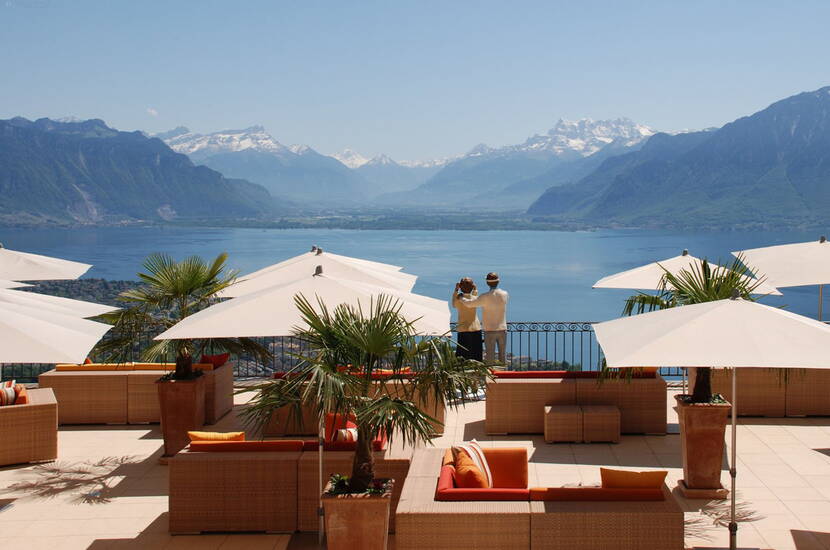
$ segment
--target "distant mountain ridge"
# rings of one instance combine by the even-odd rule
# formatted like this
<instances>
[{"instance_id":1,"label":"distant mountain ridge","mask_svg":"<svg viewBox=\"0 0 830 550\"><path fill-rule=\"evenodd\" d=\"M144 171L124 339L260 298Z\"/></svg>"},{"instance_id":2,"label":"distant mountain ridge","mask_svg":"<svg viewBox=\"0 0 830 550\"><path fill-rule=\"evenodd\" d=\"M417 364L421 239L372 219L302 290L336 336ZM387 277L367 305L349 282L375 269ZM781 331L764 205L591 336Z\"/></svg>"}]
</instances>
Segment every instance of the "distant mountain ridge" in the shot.
<instances>
[{"instance_id":1,"label":"distant mountain ridge","mask_svg":"<svg viewBox=\"0 0 830 550\"><path fill-rule=\"evenodd\" d=\"M716 130L672 135L658 134L649 139L641 150L606 160L592 173L573 184L550 188L528 210L529 214L564 220L594 220L640 227L683 225L693 226L757 224L771 225L824 223L830 204L830 86L783 99L752 115L740 118Z\"/></svg>"},{"instance_id":2,"label":"distant mountain ridge","mask_svg":"<svg viewBox=\"0 0 830 550\"><path fill-rule=\"evenodd\" d=\"M655 132L651 129L625 118L596 121L590 119L571 121L559 120L546 134L530 136L524 143L494 148L480 143L463 156L448 163L425 183L406 195L398 193L381 198L386 202L422 206L445 207L452 204L461 207L499 209L525 209L552 183L534 180L546 174L567 173L583 175L578 166L583 163L590 167L593 162L584 160L607 150L618 154L638 145Z\"/></svg>"},{"instance_id":3,"label":"distant mountain ridge","mask_svg":"<svg viewBox=\"0 0 830 550\"><path fill-rule=\"evenodd\" d=\"M91 223L132 220L165 220L214 217L256 218L273 214L273 200L263 188L246 181L229 179L208 168L194 165L188 158L173 151L160 140L149 138L140 132L122 132L109 127L100 119L71 122L64 122L43 118L33 121L19 117L0 121L0 214L3 222L43 221Z\"/></svg>"}]
</instances>

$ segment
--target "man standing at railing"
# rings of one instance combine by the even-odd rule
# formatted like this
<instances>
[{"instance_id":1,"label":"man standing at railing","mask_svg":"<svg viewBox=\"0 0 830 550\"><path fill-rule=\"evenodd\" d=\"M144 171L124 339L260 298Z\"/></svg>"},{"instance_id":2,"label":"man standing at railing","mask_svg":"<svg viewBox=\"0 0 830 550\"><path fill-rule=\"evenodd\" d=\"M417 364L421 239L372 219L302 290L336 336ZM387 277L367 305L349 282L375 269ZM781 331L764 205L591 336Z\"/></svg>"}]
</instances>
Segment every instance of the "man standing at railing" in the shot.
<instances>
[{"instance_id":1,"label":"man standing at railing","mask_svg":"<svg viewBox=\"0 0 830 550\"><path fill-rule=\"evenodd\" d=\"M457 331L458 344L456 351L458 356L478 361L482 361L482 336L481 325L478 318L476 308L468 306L463 300L476 297L478 293L471 277L464 277L456 285L452 297L452 305L458 312Z\"/></svg>"},{"instance_id":2,"label":"man standing at railing","mask_svg":"<svg viewBox=\"0 0 830 550\"><path fill-rule=\"evenodd\" d=\"M510 297L507 292L498 288L500 280L498 274L494 272L489 272L486 277L487 285L491 288L488 292L476 297L462 298L463 303L470 307L482 307L482 321L484 332L485 362L490 363L496 362L496 348L498 348L498 363L505 365L506 332L507 328L506 317L506 306Z\"/></svg>"}]
</instances>

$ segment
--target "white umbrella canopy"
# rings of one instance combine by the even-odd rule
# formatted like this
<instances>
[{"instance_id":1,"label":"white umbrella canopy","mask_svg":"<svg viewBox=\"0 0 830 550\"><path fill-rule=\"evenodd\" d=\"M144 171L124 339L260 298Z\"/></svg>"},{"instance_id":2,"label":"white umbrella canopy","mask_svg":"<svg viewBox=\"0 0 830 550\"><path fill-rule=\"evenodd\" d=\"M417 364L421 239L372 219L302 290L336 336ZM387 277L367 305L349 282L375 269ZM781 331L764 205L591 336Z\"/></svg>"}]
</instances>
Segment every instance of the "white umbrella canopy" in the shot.
<instances>
[{"instance_id":1,"label":"white umbrella canopy","mask_svg":"<svg viewBox=\"0 0 830 550\"><path fill-rule=\"evenodd\" d=\"M0 302L16 304L41 309L65 315L83 318L87 318L118 310L119 308L111 306L67 298L0 288Z\"/></svg>"},{"instance_id":2,"label":"white umbrella canopy","mask_svg":"<svg viewBox=\"0 0 830 550\"><path fill-rule=\"evenodd\" d=\"M607 288L657 290L666 271L676 274L683 270L689 271L702 264L702 260L689 254L685 249L682 254L677 256L604 277L594 284L592 288ZM761 281L752 294L767 295L782 295L779 290L765 281ZM710 263L713 272L718 272L727 268ZM748 282L755 284L755 279L747 276Z\"/></svg>"},{"instance_id":3,"label":"white umbrella canopy","mask_svg":"<svg viewBox=\"0 0 830 550\"><path fill-rule=\"evenodd\" d=\"M311 251L304 253L261 269L240 277L241 280L247 280L280 268L293 263L304 260L310 257L320 256L324 255L328 257L332 258L364 268L376 271L380 271L393 273L402 271L402 267L394 265L362 259L325 252L319 247L313 246Z\"/></svg>"},{"instance_id":4,"label":"white umbrella canopy","mask_svg":"<svg viewBox=\"0 0 830 550\"><path fill-rule=\"evenodd\" d=\"M609 367L634 367L646 365L707 366L718 367L823 368L830 368L830 326L784 310L741 299L728 299L657 311L595 324L594 329Z\"/></svg>"},{"instance_id":5,"label":"white umbrella canopy","mask_svg":"<svg viewBox=\"0 0 830 550\"><path fill-rule=\"evenodd\" d=\"M57 280L76 279L85 273L92 265L40 255L6 249L0 245L0 279L19 281L46 280Z\"/></svg>"},{"instance_id":6,"label":"white umbrella canopy","mask_svg":"<svg viewBox=\"0 0 830 550\"><path fill-rule=\"evenodd\" d=\"M733 405L731 411L731 507L730 548L736 548L736 441L737 426L736 413L737 391L735 369L756 367L777 368L811 368L830 369L830 326L790 312L753 302L735 298L662 310L596 324L594 330L609 367L635 367L643 365L670 365L704 367L732 367Z\"/></svg>"},{"instance_id":7,"label":"white umbrella canopy","mask_svg":"<svg viewBox=\"0 0 830 550\"><path fill-rule=\"evenodd\" d=\"M401 306L401 314L408 320L414 322L415 330L422 334L444 334L450 331L450 314L447 302L390 288L321 275L307 275L304 279L284 285L267 288L211 306L186 318L158 336L156 340L173 339L234 337L290 336L296 327L302 327L302 319L294 301L295 295L302 294L316 309L318 298L331 309L340 304L359 306L368 312L372 302L383 294L398 300Z\"/></svg>"},{"instance_id":8,"label":"white umbrella canopy","mask_svg":"<svg viewBox=\"0 0 830 550\"><path fill-rule=\"evenodd\" d=\"M830 284L830 243L823 237L815 241L766 247L733 252L734 255L741 255L749 265L764 273L770 283L778 287L787 287Z\"/></svg>"},{"instance_id":9,"label":"white umbrella canopy","mask_svg":"<svg viewBox=\"0 0 830 550\"><path fill-rule=\"evenodd\" d=\"M29 284L16 281L11 281L3 279L0 279L0 289L8 289L29 287L34 286Z\"/></svg>"},{"instance_id":10,"label":"white umbrella canopy","mask_svg":"<svg viewBox=\"0 0 830 550\"><path fill-rule=\"evenodd\" d=\"M318 265L323 268L324 273L335 277L409 292L414 286L417 276L386 269L376 269L351 259L326 253L316 254L308 253L258 271L246 276L217 295L221 297L240 297L270 287L287 284L307 278L309 273L313 273Z\"/></svg>"},{"instance_id":11,"label":"white umbrella canopy","mask_svg":"<svg viewBox=\"0 0 830 550\"><path fill-rule=\"evenodd\" d=\"M89 352L107 331L113 327L109 325L35 308L5 302L0 304L0 363L82 363Z\"/></svg>"}]
</instances>

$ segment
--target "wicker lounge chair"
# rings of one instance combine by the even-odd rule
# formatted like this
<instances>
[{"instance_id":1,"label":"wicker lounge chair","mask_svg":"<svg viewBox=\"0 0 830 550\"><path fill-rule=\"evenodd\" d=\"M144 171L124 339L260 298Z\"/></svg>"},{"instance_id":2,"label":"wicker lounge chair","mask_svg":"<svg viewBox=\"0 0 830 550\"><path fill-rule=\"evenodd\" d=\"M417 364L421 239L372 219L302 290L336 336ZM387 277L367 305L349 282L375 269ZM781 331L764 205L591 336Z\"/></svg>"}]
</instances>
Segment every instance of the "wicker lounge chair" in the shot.
<instances>
[{"instance_id":1,"label":"wicker lounge chair","mask_svg":"<svg viewBox=\"0 0 830 550\"><path fill-rule=\"evenodd\" d=\"M53 460L57 458L57 403L51 388L28 390L29 404L0 406L0 466L24 463Z\"/></svg>"}]
</instances>

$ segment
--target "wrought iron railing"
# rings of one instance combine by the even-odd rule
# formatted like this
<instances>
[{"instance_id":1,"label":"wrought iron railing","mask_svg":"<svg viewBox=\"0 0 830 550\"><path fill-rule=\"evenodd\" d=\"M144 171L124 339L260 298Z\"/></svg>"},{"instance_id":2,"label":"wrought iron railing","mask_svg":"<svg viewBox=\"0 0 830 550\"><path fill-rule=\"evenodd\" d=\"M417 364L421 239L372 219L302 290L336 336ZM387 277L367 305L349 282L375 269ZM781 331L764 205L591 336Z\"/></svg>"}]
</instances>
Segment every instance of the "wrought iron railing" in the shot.
<instances>
[{"instance_id":1,"label":"wrought iron railing","mask_svg":"<svg viewBox=\"0 0 830 550\"><path fill-rule=\"evenodd\" d=\"M508 322L506 352L506 368L513 370L571 370L575 371L600 370L603 356L595 336L591 322L580 321L566 322ZM253 357L241 356L232 358L235 375L240 378L269 376L276 372L285 371L296 365L303 350L303 345L298 339L291 337L267 337L256 339L272 352L272 359L265 365ZM34 382L40 373L50 369L55 365L43 364L3 364L2 369L2 380L16 379L21 382ZM153 335L147 333L134 347L126 361L140 361L140 351L151 341ZM682 374L681 368L665 367L660 370L663 376L669 378L679 378Z\"/></svg>"}]
</instances>

